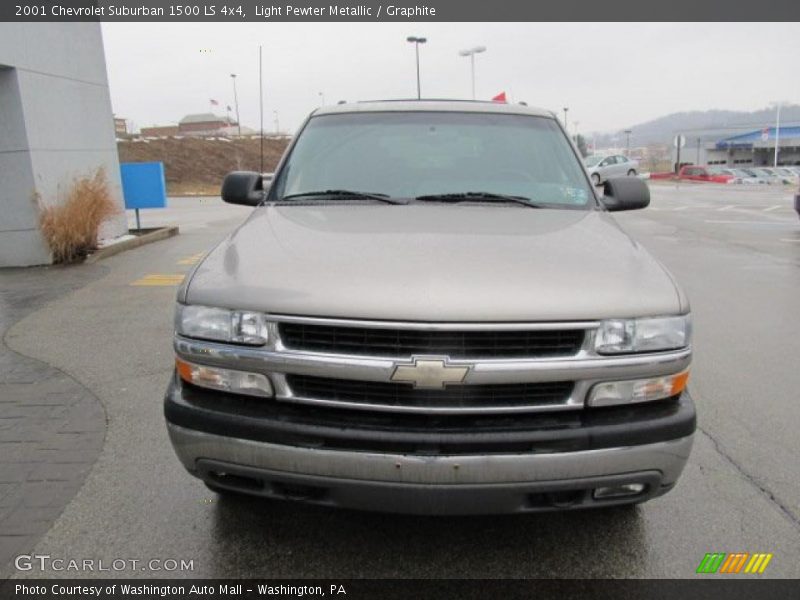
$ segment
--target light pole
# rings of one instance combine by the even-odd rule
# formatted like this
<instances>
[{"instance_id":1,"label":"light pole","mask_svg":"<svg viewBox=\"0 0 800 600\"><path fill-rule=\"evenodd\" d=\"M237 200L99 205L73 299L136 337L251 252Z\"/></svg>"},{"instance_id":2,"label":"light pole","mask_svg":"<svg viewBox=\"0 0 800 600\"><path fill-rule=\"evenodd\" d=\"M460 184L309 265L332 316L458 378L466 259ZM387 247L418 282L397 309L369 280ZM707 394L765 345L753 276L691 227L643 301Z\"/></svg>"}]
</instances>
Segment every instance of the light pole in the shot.
<instances>
[{"instance_id":1,"label":"light pole","mask_svg":"<svg viewBox=\"0 0 800 600\"><path fill-rule=\"evenodd\" d=\"M579 121L573 121L574 132L573 139L577 145L579 126Z\"/></svg>"},{"instance_id":2,"label":"light pole","mask_svg":"<svg viewBox=\"0 0 800 600\"><path fill-rule=\"evenodd\" d=\"M317 93L321 99L321 105L324 106L325 104L325 99L324 92L321 91Z\"/></svg>"},{"instance_id":3,"label":"light pole","mask_svg":"<svg viewBox=\"0 0 800 600\"><path fill-rule=\"evenodd\" d=\"M486 46L476 46L469 49L459 51L459 55L465 57L470 57L471 67L471 82L472 98L474 101L476 97L475 86L475 54L482 53L486 51Z\"/></svg>"},{"instance_id":4,"label":"light pole","mask_svg":"<svg viewBox=\"0 0 800 600\"><path fill-rule=\"evenodd\" d=\"M626 156L629 157L630 155L630 136L632 132L632 130L631 129L627 129L623 131L626 135Z\"/></svg>"},{"instance_id":5,"label":"light pole","mask_svg":"<svg viewBox=\"0 0 800 600\"><path fill-rule=\"evenodd\" d=\"M275 109L273 112L274 117L275 133L277 136L279 133L279 124L278 113Z\"/></svg>"},{"instance_id":6,"label":"light pole","mask_svg":"<svg viewBox=\"0 0 800 600\"><path fill-rule=\"evenodd\" d=\"M774 167L777 168L778 164L779 145L780 137L780 119L781 103L779 102L775 104L777 104L776 111L775 151L774 152Z\"/></svg>"},{"instance_id":7,"label":"light pole","mask_svg":"<svg viewBox=\"0 0 800 600\"><path fill-rule=\"evenodd\" d=\"M238 99L236 87L236 74L231 74L230 77L232 78L233 84L234 95L236 115L237 117L237 122L238 134L241 138L241 127L239 113Z\"/></svg>"},{"instance_id":8,"label":"light pole","mask_svg":"<svg viewBox=\"0 0 800 600\"><path fill-rule=\"evenodd\" d=\"M567 116L569 108L564 106L563 110L564 114L564 128L568 135L568 125Z\"/></svg>"},{"instance_id":9,"label":"light pole","mask_svg":"<svg viewBox=\"0 0 800 600\"><path fill-rule=\"evenodd\" d=\"M416 58L417 91L418 99L421 99L420 70L419 57L419 45L427 42L427 39L425 37L407 36L407 42L415 44Z\"/></svg>"}]
</instances>

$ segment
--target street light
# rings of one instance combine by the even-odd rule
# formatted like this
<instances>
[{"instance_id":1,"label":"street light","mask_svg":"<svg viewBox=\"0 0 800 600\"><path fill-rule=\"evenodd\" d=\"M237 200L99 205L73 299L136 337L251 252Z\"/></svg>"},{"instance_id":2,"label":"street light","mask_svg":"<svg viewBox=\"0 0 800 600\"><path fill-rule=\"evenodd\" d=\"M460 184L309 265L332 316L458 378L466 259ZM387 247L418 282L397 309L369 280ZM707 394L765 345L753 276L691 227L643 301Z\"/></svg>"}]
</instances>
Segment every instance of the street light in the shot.
<instances>
[{"instance_id":1,"label":"street light","mask_svg":"<svg viewBox=\"0 0 800 600\"><path fill-rule=\"evenodd\" d=\"M409 36L407 38L407 42L415 44L416 58L416 67L417 85L417 89L418 99L421 99L420 73L419 56L419 45L427 42L427 39L423 37Z\"/></svg>"},{"instance_id":2,"label":"street light","mask_svg":"<svg viewBox=\"0 0 800 600\"><path fill-rule=\"evenodd\" d=\"M486 51L486 46L477 46L472 48L464 50L459 51L459 56L470 57L471 67L471 81L472 97L473 101L476 97L475 88L475 54L482 53Z\"/></svg>"},{"instance_id":3,"label":"street light","mask_svg":"<svg viewBox=\"0 0 800 600\"><path fill-rule=\"evenodd\" d=\"M278 114L277 110L273 110L274 120L275 130L275 134L278 135L279 133L279 123Z\"/></svg>"},{"instance_id":4,"label":"street light","mask_svg":"<svg viewBox=\"0 0 800 600\"><path fill-rule=\"evenodd\" d=\"M234 97L235 103L235 107L237 118L237 122L238 134L241 138L241 128L239 112L238 99L236 87L236 74L231 74L230 77L232 78L233 82Z\"/></svg>"},{"instance_id":5,"label":"street light","mask_svg":"<svg viewBox=\"0 0 800 600\"><path fill-rule=\"evenodd\" d=\"M324 106L325 104L325 99L324 92L321 91L317 93L321 99L321 105Z\"/></svg>"},{"instance_id":6,"label":"street light","mask_svg":"<svg viewBox=\"0 0 800 600\"><path fill-rule=\"evenodd\" d=\"M779 147L780 135L780 115L782 102L776 102L776 114L775 139L774 162L774 167L777 168L778 164Z\"/></svg>"},{"instance_id":7,"label":"street light","mask_svg":"<svg viewBox=\"0 0 800 600\"><path fill-rule=\"evenodd\" d=\"M630 136L632 132L632 130L631 129L627 129L623 131L626 135L626 156L629 157L630 155Z\"/></svg>"},{"instance_id":8,"label":"street light","mask_svg":"<svg viewBox=\"0 0 800 600\"><path fill-rule=\"evenodd\" d=\"M564 106L563 110L564 114L564 128L568 135L568 126L567 115L569 108Z\"/></svg>"}]
</instances>

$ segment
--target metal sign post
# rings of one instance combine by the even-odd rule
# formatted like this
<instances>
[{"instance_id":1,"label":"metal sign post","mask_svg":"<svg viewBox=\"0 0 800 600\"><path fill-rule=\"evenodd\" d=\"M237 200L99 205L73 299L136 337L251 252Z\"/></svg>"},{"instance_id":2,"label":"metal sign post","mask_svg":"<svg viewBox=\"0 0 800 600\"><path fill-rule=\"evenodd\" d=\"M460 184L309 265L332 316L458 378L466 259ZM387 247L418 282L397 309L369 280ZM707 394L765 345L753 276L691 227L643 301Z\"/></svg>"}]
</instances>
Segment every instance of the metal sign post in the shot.
<instances>
[{"instance_id":1,"label":"metal sign post","mask_svg":"<svg viewBox=\"0 0 800 600\"><path fill-rule=\"evenodd\" d=\"M673 140L673 145L676 147L677 151L675 170L676 175L680 171L680 167L681 163L680 160L681 152L681 148L685 145L686 141L686 137L681 134L677 134Z\"/></svg>"}]
</instances>

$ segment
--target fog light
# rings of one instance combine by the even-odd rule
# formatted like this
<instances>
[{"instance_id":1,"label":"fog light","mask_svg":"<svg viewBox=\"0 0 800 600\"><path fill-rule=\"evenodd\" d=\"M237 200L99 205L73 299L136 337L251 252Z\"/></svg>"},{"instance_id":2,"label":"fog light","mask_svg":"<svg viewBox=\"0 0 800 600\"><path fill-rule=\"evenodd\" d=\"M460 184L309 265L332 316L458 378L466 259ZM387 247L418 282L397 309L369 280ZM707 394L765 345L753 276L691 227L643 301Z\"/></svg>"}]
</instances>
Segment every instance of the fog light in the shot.
<instances>
[{"instance_id":1,"label":"fog light","mask_svg":"<svg viewBox=\"0 0 800 600\"><path fill-rule=\"evenodd\" d=\"M228 392L263 397L272 397L273 393L272 387L267 377L262 374L193 364L176 358L176 367L181 379L189 383L202 387Z\"/></svg>"},{"instance_id":2,"label":"fog light","mask_svg":"<svg viewBox=\"0 0 800 600\"><path fill-rule=\"evenodd\" d=\"M667 376L647 379L597 383L592 389L589 395L588 402L589 406L597 407L619 405L653 401L672 397L681 393L685 389L688 379L689 371Z\"/></svg>"},{"instance_id":3,"label":"fog light","mask_svg":"<svg viewBox=\"0 0 800 600\"><path fill-rule=\"evenodd\" d=\"M593 493L593 498L597 500L610 499L640 495L645 489L645 485L640 483L631 483L621 485L596 488Z\"/></svg>"}]
</instances>

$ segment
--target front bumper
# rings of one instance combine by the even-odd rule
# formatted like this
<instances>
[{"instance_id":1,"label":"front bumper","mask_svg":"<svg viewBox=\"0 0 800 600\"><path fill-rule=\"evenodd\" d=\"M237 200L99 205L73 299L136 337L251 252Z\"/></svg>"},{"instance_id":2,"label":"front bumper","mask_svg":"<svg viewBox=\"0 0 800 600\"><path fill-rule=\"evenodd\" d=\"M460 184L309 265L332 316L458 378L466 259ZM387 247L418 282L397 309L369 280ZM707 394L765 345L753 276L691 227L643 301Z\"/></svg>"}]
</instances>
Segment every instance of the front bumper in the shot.
<instances>
[{"instance_id":1,"label":"front bumper","mask_svg":"<svg viewBox=\"0 0 800 600\"><path fill-rule=\"evenodd\" d=\"M234 401L226 395L186 386L174 377L164 402L169 434L177 455L189 472L216 487L263 496L357 509L424 514L475 514L528 512L640 502L661 495L674 486L688 458L692 444L695 420L694 406L688 393L658 406L629 409L582 411L581 417L572 412L560 425L554 425L555 416L541 417L542 426L531 426L522 431L495 431L487 425L487 429L461 430L459 424L421 433L415 430L389 432L365 422L350 428L337 425L308 424L287 418L287 411L255 413L238 407L213 408ZM639 495L599 500L592 493L599 487L612 487L631 483L645 486ZM485 441L484 445L467 442L473 437Z\"/></svg>"}]
</instances>

